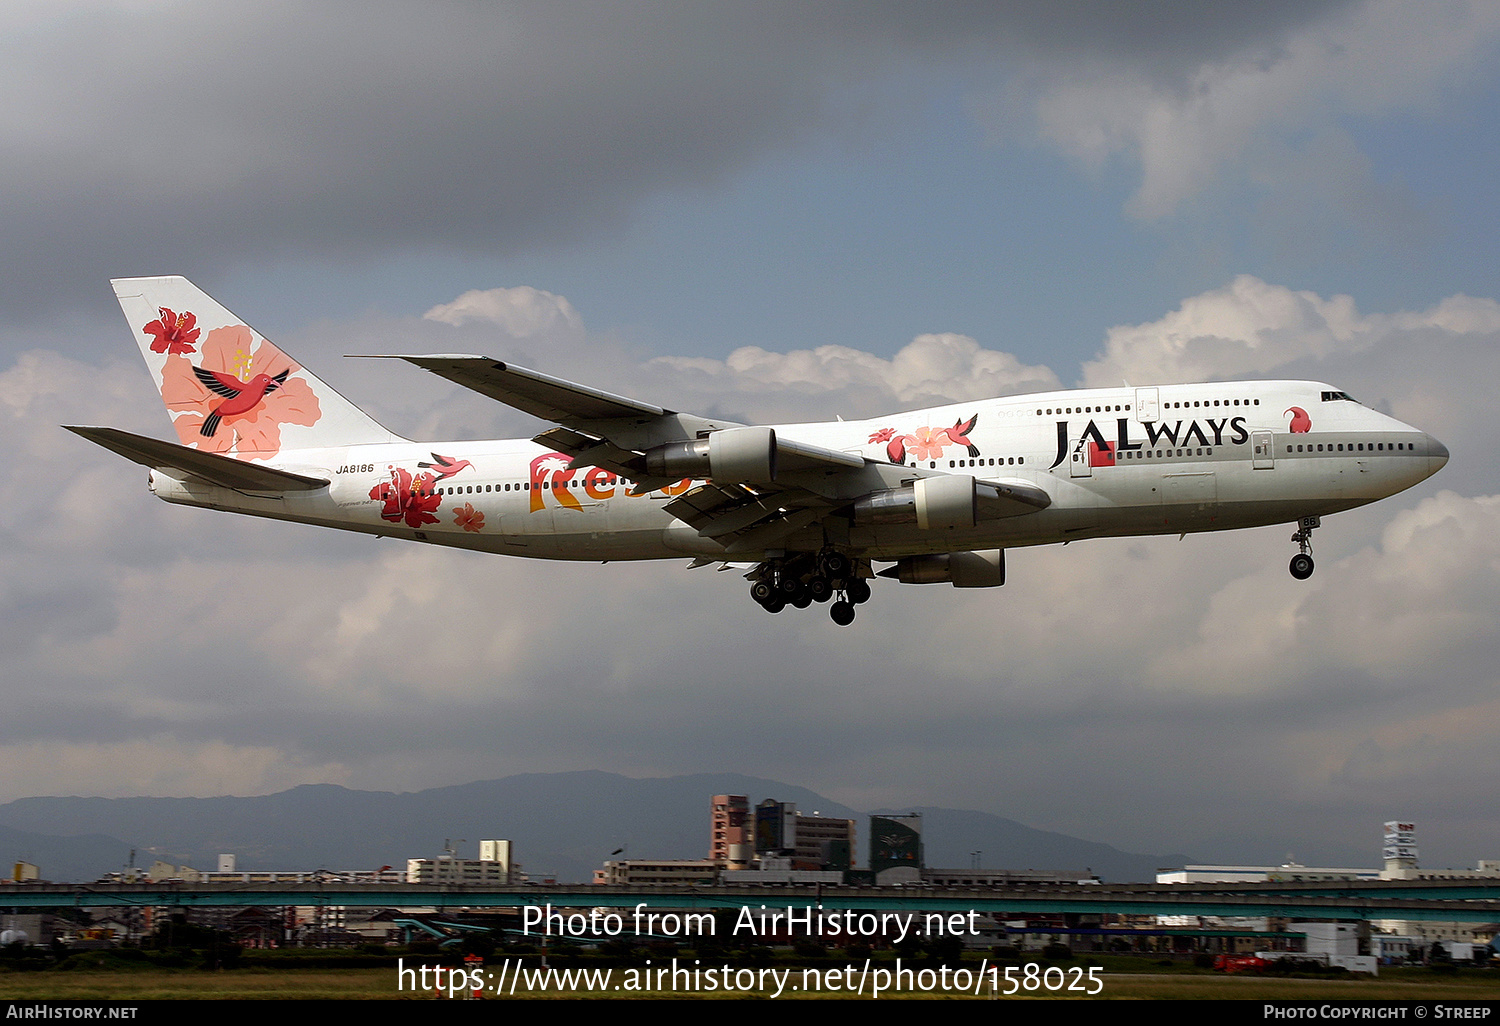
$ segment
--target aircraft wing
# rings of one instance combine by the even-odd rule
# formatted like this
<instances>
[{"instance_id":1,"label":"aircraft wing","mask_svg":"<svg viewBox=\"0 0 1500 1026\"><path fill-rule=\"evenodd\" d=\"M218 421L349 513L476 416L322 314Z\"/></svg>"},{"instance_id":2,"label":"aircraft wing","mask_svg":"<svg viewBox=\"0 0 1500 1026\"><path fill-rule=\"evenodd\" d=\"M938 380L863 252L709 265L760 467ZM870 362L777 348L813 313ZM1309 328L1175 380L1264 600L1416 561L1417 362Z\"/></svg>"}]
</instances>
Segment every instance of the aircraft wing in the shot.
<instances>
[{"instance_id":1,"label":"aircraft wing","mask_svg":"<svg viewBox=\"0 0 1500 1026\"><path fill-rule=\"evenodd\" d=\"M724 545L727 553L772 548L799 529L829 517L847 517L860 496L888 488L898 479L952 476L933 470L903 467L777 435L775 430L695 417L484 357L455 355L397 357L528 413L561 425L534 436L534 442L571 456L570 467L599 466L633 482L632 494L643 494L689 477L710 480L669 502L664 509L703 535ZM1029 514L1051 503L1045 491L1024 481L974 483L972 508L979 519Z\"/></svg>"},{"instance_id":2,"label":"aircraft wing","mask_svg":"<svg viewBox=\"0 0 1500 1026\"><path fill-rule=\"evenodd\" d=\"M542 419L568 426L618 420L641 421L670 415L673 411L485 357L462 355L406 356L397 357L461 385Z\"/></svg>"},{"instance_id":3,"label":"aircraft wing","mask_svg":"<svg viewBox=\"0 0 1500 1026\"><path fill-rule=\"evenodd\" d=\"M274 492L315 490L329 484L328 479L306 476L124 431L116 428L64 425L67 429L132 461L155 470L169 470L194 476L216 485L241 491Z\"/></svg>"},{"instance_id":4,"label":"aircraft wing","mask_svg":"<svg viewBox=\"0 0 1500 1026\"><path fill-rule=\"evenodd\" d=\"M537 442L574 456L574 466L600 466L639 480L648 478L666 485L679 478L649 475L642 457L644 450L658 444L704 437L713 431L744 426L736 422L699 418L486 357L463 355L403 356L399 358L532 415L563 425L534 437ZM780 473L863 468L867 461L862 457L787 439L777 439L777 466Z\"/></svg>"}]
</instances>

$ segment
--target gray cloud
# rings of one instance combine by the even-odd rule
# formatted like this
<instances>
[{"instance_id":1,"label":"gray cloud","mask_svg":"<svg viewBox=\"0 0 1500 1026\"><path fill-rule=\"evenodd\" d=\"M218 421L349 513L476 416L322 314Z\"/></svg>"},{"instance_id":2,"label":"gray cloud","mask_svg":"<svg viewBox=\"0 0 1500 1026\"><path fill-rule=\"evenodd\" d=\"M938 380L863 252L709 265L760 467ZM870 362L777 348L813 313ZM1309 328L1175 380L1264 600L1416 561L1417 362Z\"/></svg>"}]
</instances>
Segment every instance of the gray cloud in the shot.
<instances>
[{"instance_id":1,"label":"gray cloud","mask_svg":"<svg viewBox=\"0 0 1500 1026\"><path fill-rule=\"evenodd\" d=\"M1144 9L1094 2L1003 5L888 3L663 5L630 3L382 4L378 3L200 5L81 3L10 8L0 18L7 114L0 124L0 188L14 198L0 222L13 261L0 285L0 307L12 318L40 317L75 304L106 276L189 267L205 279L244 262L295 256L357 262L408 250L504 254L611 231L647 196L719 184L763 155L832 133L851 137L921 108L911 82L891 89L894 74L908 68L1001 68L1008 57L1030 54L1066 64L1084 55L1162 70L1265 44L1339 4L1158 4Z\"/></svg>"}]
</instances>

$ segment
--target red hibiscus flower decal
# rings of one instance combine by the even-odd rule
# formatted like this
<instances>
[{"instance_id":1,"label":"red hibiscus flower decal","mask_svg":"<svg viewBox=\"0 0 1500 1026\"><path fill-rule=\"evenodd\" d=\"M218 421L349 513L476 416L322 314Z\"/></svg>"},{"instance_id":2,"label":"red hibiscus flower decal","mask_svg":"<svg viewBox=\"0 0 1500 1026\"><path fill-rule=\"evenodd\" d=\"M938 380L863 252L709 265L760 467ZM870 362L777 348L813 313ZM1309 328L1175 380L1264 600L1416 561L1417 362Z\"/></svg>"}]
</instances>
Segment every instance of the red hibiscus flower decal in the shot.
<instances>
[{"instance_id":1,"label":"red hibiscus flower decal","mask_svg":"<svg viewBox=\"0 0 1500 1026\"><path fill-rule=\"evenodd\" d=\"M484 527L484 515L482 511L476 511L471 503L466 503L461 507L455 507L453 511L455 515L454 523L467 532L481 532Z\"/></svg>"},{"instance_id":2,"label":"red hibiscus flower decal","mask_svg":"<svg viewBox=\"0 0 1500 1026\"><path fill-rule=\"evenodd\" d=\"M174 354L195 353L200 331L196 326L196 315L190 312L184 312L180 315L168 308L159 307L159 318L147 324L143 330L154 338L150 345L152 351L158 353L166 352Z\"/></svg>"},{"instance_id":3,"label":"red hibiscus flower decal","mask_svg":"<svg viewBox=\"0 0 1500 1026\"><path fill-rule=\"evenodd\" d=\"M433 491L433 475L425 473L414 477L408 470L396 468L391 471L391 479L372 488L368 497L383 503L381 518L394 523L404 522L408 527L415 528L440 522L435 512L441 503L441 496Z\"/></svg>"}]
</instances>

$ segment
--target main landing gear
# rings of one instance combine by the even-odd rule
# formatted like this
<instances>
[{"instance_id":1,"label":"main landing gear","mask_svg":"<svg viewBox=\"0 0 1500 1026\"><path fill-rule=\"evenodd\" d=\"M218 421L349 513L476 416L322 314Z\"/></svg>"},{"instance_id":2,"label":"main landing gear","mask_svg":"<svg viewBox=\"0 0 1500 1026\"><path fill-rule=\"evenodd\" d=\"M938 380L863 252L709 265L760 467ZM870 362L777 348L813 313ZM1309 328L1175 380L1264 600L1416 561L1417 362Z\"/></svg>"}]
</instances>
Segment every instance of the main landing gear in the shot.
<instances>
[{"instance_id":1,"label":"main landing gear","mask_svg":"<svg viewBox=\"0 0 1500 1026\"><path fill-rule=\"evenodd\" d=\"M870 600L871 589L863 574L869 571L863 560L858 565L842 552L828 550L815 556L797 556L766 560L756 569L750 591L752 599L770 613L778 613L788 605L803 609L815 602L822 603L832 601L830 615L834 622L844 627L853 622L856 605Z\"/></svg>"},{"instance_id":2,"label":"main landing gear","mask_svg":"<svg viewBox=\"0 0 1500 1026\"><path fill-rule=\"evenodd\" d=\"M1306 580L1313 574L1315 566L1312 554L1311 537L1313 531L1321 525L1320 517L1311 516L1300 519L1299 530L1290 539L1298 544L1301 551L1290 560L1289 571L1296 580Z\"/></svg>"}]
</instances>

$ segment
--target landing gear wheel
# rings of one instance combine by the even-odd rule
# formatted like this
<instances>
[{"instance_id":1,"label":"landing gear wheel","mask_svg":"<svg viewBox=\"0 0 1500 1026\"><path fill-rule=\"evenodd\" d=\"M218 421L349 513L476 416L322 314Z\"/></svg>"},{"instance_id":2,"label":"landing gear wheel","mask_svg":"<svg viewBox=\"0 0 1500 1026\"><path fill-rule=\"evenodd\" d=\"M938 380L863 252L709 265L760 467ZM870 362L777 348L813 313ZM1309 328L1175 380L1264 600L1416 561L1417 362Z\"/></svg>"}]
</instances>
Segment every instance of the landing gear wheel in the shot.
<instances>
[{"instance_id":1,"label":"landing gear wheel","mask_svg":"<svg viewBox=\"0 0 1500 1026\"><path fill-rule=\"evenodd\" d=\"M1290 539L1299 545L1299 554L1293 557L1289 567L1291 575L1298 580L1307 580L1314 571L1311 540L1313 531L1322 524L1319 516L1309 516L1301 518L1298 531Z\"/></svg>"},{"instance_id":2,"label":"landing gear wheel","mask_svg":"<svg viewBox=\"0 0 1500 1026\"><path fill-rule=\"evenodd\" d=\"M822 559L821 568L822 575L828 578L837 579L846 576L851 566L849 558L841 552L832 551L825 554Z\"/></svg>"},{"instance_id":3,"label":"landing gear wheel","mask_svg":"<svg viewBox=\"0 0 1500 1026\"><path fill-rule=\"evenodd\" d=\"M751 587L750 592L752 599L758 603L763 605L774 596L776 595L776 591L770 582L762 580L754 583Z\"/></svg>"},{"instance_id":4,"label":"landing gear wheel","mask_svg":"<svg viewBox=\"0 0 1500 1026\"><path fill-rule=\"evenodd\" d=\"M812 603L813 599L812 589L806 585L800 585L797 590L789 599L789 603L799 609L806 608Z\"/></svg>"},{"instance_id":5,"label":"landing gear wheel","mask_svg":"<svg viewBox=\"0 0 1500 1026\"><path fill-rule=\"evenodd\" d=\"M863 578L852 578L846 582L846 593L850 602L857 605L868 601L871 596L871 590L869 585Z\"/></svg>"},{"instance_id":6,"label":"landing gear wheel","mask_svg":"<svg viewBox=\"0 0 1500 1026\"><path fill-rule=\"evenodd\" d=\"M830 608L830 615L834 622L840 626L847 626L852 623L855 617L855 609L853 604L847 601L837 601Z\"/></svg>"},{"instance_id":7,"label":"landing gear wheel","mask_svg":"<svg viewBox=\"0 0 1500 1026\"><path fill-rule=\"evenodd\" d=\"M774 596L762 604L763 608L770 613L779 613L785 606L785 600L778 595Z\"/></svg>"},{"instance_id":8,"label":"landing gear wheel","mask_svg":"<svg viewBox=\"0 0 1500 1026\"><path fill-rule=\"evenodd\" d=\"M828 601L832 597L833 587L829 579L820 575L816 575L809 580L808 585L813 600L820 603Z\"/></svg>"}]
</instances>

